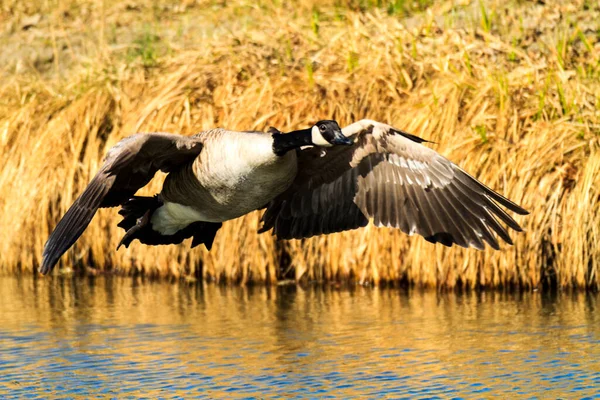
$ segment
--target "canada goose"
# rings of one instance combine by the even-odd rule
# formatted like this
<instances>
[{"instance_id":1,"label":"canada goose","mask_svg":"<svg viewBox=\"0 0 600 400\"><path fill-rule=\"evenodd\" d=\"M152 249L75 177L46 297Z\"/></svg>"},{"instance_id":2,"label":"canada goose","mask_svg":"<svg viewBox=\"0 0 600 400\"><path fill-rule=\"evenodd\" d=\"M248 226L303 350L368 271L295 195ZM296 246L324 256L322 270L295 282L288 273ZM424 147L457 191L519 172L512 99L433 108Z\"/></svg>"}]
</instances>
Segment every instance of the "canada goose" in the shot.
<instances>
[{"instance_id":1,"label":"canada goose","mask_svg":"<svg viewBox=\"0 0 600 400\"><path fill-rule=\"evenodd\" d=\"M266 208L260 233L270 230L280 239L304 238L362 227L372 218L375 225L399 228L409 235L417 233L430 242L484 249L484 241L495 249L500 248L493 232L512 245L511 238L495 216L517 232L522 230L518 223L501 208L499 204L518 214L529 214L526 210L484 185L438 153L422 144L425 140L385 124L369 120L361 120L341 129L335 121L323 120L309 128L283 134L272 127L268 132L238 132L221 129L209 130L190 137L164 133L139 133L125 138L109 150L99 171L57 225L46 243L40 272L47 274L85 230L98 208L122 206L120 213L124 218L119 224L126 232L119 245L128 246L134 238L147 245L178 243L191 236L193 248L202 243L210 250L216 233L224 221L239 217L254 210ZM136 191L147 184L158 170L168 173L160 194L153 197L134 196Z\"/></svg>"}]
</instances>

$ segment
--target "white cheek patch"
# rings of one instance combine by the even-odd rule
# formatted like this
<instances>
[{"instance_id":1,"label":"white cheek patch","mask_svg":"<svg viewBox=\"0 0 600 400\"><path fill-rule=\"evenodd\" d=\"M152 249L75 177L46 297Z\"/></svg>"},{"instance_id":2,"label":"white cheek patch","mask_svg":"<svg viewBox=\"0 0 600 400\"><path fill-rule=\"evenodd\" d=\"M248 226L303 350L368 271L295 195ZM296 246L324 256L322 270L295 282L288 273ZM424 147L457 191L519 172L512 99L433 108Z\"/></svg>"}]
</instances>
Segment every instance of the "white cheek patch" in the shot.
<instances>
[{"instance_id":1,"label":"white cheek patch","mask_svg":"<svg viewBox=\"0 0 600 400\"><path fill-rule=\"evenodd\" d=\"M311 132L311 139L313 144L318 146L325 147L332 147L333 145L326 140L325 139L320 132L319 128L316 125L312 127Z\"/></svg>"}]
</instances>

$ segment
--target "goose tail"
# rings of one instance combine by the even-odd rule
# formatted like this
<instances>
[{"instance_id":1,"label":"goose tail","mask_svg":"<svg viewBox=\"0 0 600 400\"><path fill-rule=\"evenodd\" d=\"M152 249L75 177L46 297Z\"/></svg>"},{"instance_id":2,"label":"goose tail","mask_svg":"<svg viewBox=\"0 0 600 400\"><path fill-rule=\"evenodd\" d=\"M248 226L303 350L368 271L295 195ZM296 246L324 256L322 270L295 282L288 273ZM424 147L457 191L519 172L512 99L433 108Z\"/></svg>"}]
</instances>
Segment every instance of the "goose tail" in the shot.
<instances>
[{"instance_id":1,"label":"goose tail","mask_svg":"<svg viewBox=\"0 0 600 400\"><path fill-rule=\"evenodd\" d=\"M184 228L171 235L165 235L152 229L151 219L154 212L164 204L159 195L152 197L134 196L124 204L119 212L124 218L118 225L126 231L117 248L117 250L122 246L128 248L132 241L136 239L142 243L148 245L157 245L178 244L188 238L193 238L192 243L192 248L202 244L210 251L216 234L222 225L221 223L216 223L200 221L191 223Z\"/></svg>"}]
</instances>

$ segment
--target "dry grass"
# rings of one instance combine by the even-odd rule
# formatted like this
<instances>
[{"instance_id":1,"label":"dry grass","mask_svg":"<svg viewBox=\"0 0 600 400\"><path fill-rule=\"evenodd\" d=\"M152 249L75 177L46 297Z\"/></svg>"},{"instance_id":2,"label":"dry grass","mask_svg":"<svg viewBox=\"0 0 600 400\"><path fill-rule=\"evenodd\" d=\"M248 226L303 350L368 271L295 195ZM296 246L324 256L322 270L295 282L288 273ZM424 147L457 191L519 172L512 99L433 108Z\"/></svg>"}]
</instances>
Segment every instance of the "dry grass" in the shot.
<instances>
[{"instance_id":1,"label":"dry grass","mask_svg":"<svg viewBox=\"0 0 600 400\"><path fill-rule=\"evenodd\" d=\"M154 248L133 244L129 250L113 251L121 236L116 210L102 210L73 249L63 257L62 271L69 271L72 266L92 272L109 270L153 276L200 277L230 281L273 281L285 278L371 282L397 281L426 286L451 287L600 287L600 154L597 141L600 128L600 8L587 2L532 4L528 2L439 2L422 12L428 3L385 2L378 9L369 0L291 5L274 3L183 1L173 7L143 0L124 2L106 0L102 3L71 0L59 4L15 1L3 5L1 21L9 22L0 42L7 57L0 85L0 187L0 268L6 272L31 271L39 264L44 243L51 229L98 168L105 151L123 137L138 131L167 131L188 134L218 125L233 129L298 128L318 119L333 118L344 124L364 117L387 122L439 143L432 146L486 183L531 211L531 215L518 219L528 232L513 236L516 245L497 252L442 248L392 230L369 228L302 241L276 243L270 235L256 235L259 213L224 224L211 253L184 245ZM31 28L24 15L43 15ZM160 176L144 193L159 191Z\"/></svg>"}]
</instances>

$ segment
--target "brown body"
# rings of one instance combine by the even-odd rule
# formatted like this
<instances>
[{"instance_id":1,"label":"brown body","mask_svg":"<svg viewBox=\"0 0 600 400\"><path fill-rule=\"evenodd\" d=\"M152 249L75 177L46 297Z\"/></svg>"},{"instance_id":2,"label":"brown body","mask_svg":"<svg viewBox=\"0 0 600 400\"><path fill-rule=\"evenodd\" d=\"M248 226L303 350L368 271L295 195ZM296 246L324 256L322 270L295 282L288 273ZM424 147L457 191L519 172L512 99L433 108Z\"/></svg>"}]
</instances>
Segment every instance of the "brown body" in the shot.
<instances>
[{"instance_id":1,"label":"brown body","mask_svg":"<svg viewBox=\"0 0 600 400\"><path fill-rule=\"evenodd\" d=\"M252 211L263 208L274 198L289 188L297 175L297 159L295 150L278 157L273 152L271 135L260 132L240 132L218 129L200 133L196 137L203 144L203 150L194 161L169 174L166 179L160 195L164 204L153 213L151 220L152 228L164 235L171 235L196 221L215 222L222 222L242 216Z\"/></svg>"},{"instance_id":2,"label":"brown body","mask_svg":"<svg viewBox=\"0 0 600 400\"><path fill-rule=\"evenodd\" d=\"M219 130L212 130L197 135L203 144L203 150L193 162L168 175L161 193L164 203L176 203L190 207L204 216L203 221L220 222L239 217L264 206L275 197L289 188L296 176L297 168L296 152L289 152L280 157L272 153L272 136L266 133L238 132ZM222 140L225 134L228 139Z\"/></svg>"}]
</instances>

